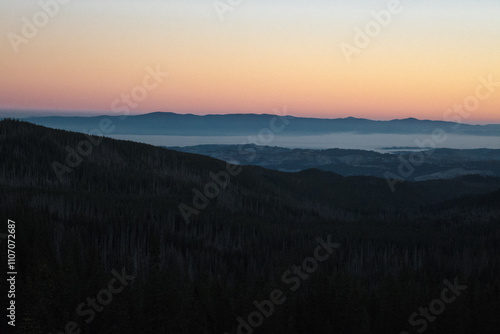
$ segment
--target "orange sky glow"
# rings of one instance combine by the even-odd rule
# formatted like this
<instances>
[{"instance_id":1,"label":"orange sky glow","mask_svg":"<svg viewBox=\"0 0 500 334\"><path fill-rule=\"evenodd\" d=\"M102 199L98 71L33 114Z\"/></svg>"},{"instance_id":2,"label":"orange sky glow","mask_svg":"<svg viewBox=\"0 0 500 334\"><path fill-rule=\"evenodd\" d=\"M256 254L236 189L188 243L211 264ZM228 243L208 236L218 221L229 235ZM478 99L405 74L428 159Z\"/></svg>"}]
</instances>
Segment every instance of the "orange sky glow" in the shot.
<instances>
[{"instance_id":1,"label":"orange sky glow","mask_svg":"<svg viewBox=\"0 0 500 334\"><path fill-rule=\"evenodd\" d=\"M333 118L353 116L375 119L414 118L441 120L446 110L474 95L482 77L500 81L500 1L400 1L398 13L371 38L368 45L348 59L341 48L342 42L355 46L356 28L363 30L374 18L372 11L388 10L388 1L374 1L369 3L338 1L244 1L220 18L212 1L178 1L132 0L120 1L74 0L58 6L57 11L37 33L15 47L12 42L13 34L22 37L23 18L33 21L33 16L42 10L38 2L5 0L0 5L0 33L4 36L0 43L0 109L61 110L87 111L91 114L110 114L114 101L143 83L148 68L160 68L169 75L130 110L132 114L159 111L202 114L215 113L272 113L273 108L287 107L289 113L296 116ZM500 123L500 83L495 91L478 105L464 121Z\"/></svg>"}]
</instances>

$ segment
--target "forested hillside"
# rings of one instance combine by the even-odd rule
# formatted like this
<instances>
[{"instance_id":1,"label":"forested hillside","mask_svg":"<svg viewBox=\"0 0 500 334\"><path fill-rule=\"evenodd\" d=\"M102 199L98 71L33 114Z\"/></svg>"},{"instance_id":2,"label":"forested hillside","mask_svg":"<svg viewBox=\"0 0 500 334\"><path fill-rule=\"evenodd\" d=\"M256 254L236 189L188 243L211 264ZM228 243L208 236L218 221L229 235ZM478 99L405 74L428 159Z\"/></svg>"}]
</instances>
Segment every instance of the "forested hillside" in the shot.
<instances>
[{"instance_id":1,"label":"forested hillside","mask_svg":"<svg viewBox=\"0 0 500 334\"><path fill-rule=\"evenodd\" d=\"M274 288L285 291L286 299L258 328L250 329L256 333L396 333L423 329L423 323L412 327L407 319L441 295L446 280L468 286L439 316L426 324L427 333L497 333L500 326L500 216L499 196L500 178L469 176L454 179L399 184L397 193L392 192L384 179L372 177L345 177L329 172L312 169L297 173L285 173L252 166L232 166L238 173L201 209L186 222L179 208L180 203L192 207L195 194L214 180L212 175L228 169L226 162L199 155L184 153L147 145L51 129L20 121L0 120L0 233L6 233L8 218L16 222L16 245L18 261L17 328L19 333L63 333L68 322L76 322L83 333L216 333L238 333L238 317L246 318L256 309L253 302L268 299ZM327 237L341 245L293 291L281 276L294 265L298 265L316 249L318 237L327 241ZM135 278L89 321L76 312L78 306L107 286L115 270L121 273L123 269ZM69 150L87 150L88 154L66 161ZM2 243L2 258L6 253L6 246ZM83 141L90 143L92 148L82 146Z\"/></svg>"}]
</instances>

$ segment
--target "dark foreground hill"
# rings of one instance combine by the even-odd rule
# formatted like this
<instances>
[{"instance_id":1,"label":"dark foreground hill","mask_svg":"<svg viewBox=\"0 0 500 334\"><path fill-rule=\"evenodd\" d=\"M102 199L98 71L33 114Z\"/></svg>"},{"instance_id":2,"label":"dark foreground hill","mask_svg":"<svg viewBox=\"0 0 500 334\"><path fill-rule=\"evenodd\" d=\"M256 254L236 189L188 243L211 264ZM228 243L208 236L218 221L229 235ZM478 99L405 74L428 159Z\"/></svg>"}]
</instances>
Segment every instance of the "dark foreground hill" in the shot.
<instances>
[{"instance_id":1,"label":"dark foreground hill","mask_svg":"<svg viewBox=\"0 0 500 334\"><path fill-rule=\"evenodd\" d=\"M23 122L7 120L0 122L0 208L3 223L10 219L16 221L16 249L18 268L16 326L20 333L63 333L65 327L82 329L82 333L383 333L422 329L442 333L495 333L500 325L495 315L500 312L500 208L490 204L498 198L500 179L491 177L468 176L450 180L404 183L393 194L384 179L369 177L347 177L314 169L296 173L285 173L252 166L231 166L220 160L131 142L119 141L50 129ZM427 307L454 278L468 287L432 321L419 314L409 324L408 319L422 307ZM339 245L322 263L302 262L314 253L320 238L328 241L329 237ZM135 277L109 300L103 288L118 291L107 283L123 271ZM270 299L283 301L270 306L263 301ZM277 289L283 292L282 298L270 294ZM7 254L6 243L2 243L3 254ZM4 223L0 232L7 233Z\"/></svg>"}]
</instances>

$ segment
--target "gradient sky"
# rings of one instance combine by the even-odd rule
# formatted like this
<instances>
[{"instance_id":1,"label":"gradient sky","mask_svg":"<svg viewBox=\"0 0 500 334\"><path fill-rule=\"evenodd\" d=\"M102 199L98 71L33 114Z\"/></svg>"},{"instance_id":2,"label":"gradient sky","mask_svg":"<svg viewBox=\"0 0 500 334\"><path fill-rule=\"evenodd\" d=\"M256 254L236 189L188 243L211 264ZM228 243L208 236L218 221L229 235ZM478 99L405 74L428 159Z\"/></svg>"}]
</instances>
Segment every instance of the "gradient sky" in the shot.
<instances>
[{"instance_id":1,"label":"gradient sky","mask_svg":"<svg viewBox=\"0 0 500 334\"><path fill-rule=\"evenodd\" d=\"M0 109L29 109L86 111L96 114L110 114L112 102L142 83L147 67L159 67L170 74L160 86L149 92L147 98L131 110L133 114L156 111L203 114L212 113L272 113L273 108L287 107L288 113L299 116L335 118L351 116L375 119L413 118L441 120L446 110L474 93L479 82L478 77L491 75L500 82L500 0L401 1L402 9L369 45L347 62L339 46L342 42L353 44L356 27L363 29L372 19L370 11L387 9L387 1L293 0L244 0L221 20L211 0L73 0L60 7L59 12L15 53L9 39L9 33L21 34L23 16L30 20L41 8L37 0L1 0L0 5ZM500 122L500 87L497 92L484 102L464 122Z\"/></svg>"}]
</instances>

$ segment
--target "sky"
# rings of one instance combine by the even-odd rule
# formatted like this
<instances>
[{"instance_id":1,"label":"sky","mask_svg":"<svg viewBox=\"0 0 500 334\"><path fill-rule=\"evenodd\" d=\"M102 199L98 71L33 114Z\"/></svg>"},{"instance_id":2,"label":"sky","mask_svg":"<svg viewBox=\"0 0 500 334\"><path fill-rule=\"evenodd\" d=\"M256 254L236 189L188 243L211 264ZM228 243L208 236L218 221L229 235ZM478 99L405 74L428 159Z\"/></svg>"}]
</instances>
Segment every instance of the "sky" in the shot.
<instances>
[{"instance_id":1,"label":"sky","mask_svg":"<svg viewBox=\"0 0 500 334\"><path fill-rule=\"evenodd\" d=\"M500 82L500 0L405 0L397 1L287 0L182 0L1 0L0 8L0 110L29 110L34 115L68 110L76 114L112 114L127 111L131 114L159 111L200 114L251 113L272 113L273 109L286 107L289 114L297 116L331 118L354 116L373 119L391 119L413 117L420 119L446 120L457 113L447 111L457 105L468 103L468 111L460 113L462 121L469 123L500 123L500 83L486 88L483 81Z\"/></svg>"}]
</instances>

